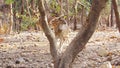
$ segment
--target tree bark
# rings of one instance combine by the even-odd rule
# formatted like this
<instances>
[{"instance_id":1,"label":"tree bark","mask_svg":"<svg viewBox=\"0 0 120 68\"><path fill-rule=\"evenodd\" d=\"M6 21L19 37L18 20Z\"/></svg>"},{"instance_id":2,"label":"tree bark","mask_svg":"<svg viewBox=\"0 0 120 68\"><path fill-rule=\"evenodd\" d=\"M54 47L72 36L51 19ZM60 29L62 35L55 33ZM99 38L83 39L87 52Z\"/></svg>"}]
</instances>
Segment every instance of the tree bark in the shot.
<instances>
[{"instance_id":1,"label":"tree bark","mask_svg":"<svg viewBox=\"0 0 120 68\"><path fill-rule=\"evenodd\" d=\"M114 12L115 14L117 27L118 27L120 33L120 22L119 13L117 5L116 0L112 0Z\"/></svg>"},{"instance_id":2,"label":"tree bark","mask_svg":"<svg viewBox=\"0 0 120 68\"><path fill-rule=\"evenodd\" d=\"M111 23L109 25L111 28L113 25L113 11L114 13L113 7L113 3L111 3Z\"/></svg>"},{"instance_id":3,"label":"tree bark","mask_svg":"<svg viewBox=\"0 0 120 68\"><path fill-rule=\"evenodd\" d=\"M70 24L69 21L69 0L66 0L66 5L67 3L66 7L67 5L67 24L69 25Z\"/></svg>"},{"instance_id":4,"label":"tree bark","mask_svg":"<svg viewBox=\"0 0 120 68\"><path fill-rule=\"evenodd\" d=\"M50 45L50 51L54 61L54 67L57 68L58 64L58 62L57 62L59 59L57 51L57 49L56 45L57 45L54 33L51 31L48 25L47 17L45 11L44 2L43 4L44 0L38 0L39 5L38 6L39 11L41 15L41 19L39 19L39 21L42 20L40 23L40 25L41 25L44 32L46 36L49 41Z\"/></svg>"},{"instance_id":5,"label":"tree bark","mask_svg":"<svg viewBox=\"0 0 120 68\"><path fill-rule=\"evenodd\" d=\"M13 18L13 7L11 3L10 5L10 29L9 33L12 33L13 31L13 21L14 23Z\"/></svg>"},{"instance_id":6,"label":"tree bark","mask_svg":"<svg viewBox=\"0 0 120 68\"><path fill-rule=\"evenodd\" d=\"M105 6L105 5L107 1L108 0L93 0L92 7L88 17L86 21L86 22L77 35L70 44L67 48L63 55L59 64L59 67L57 68L72 68L72 66L71 65L78 53L83 50L83 49L90 38L94 32L96 27L97 22L101 11Z\"/></svg>"},{"instance_id":7,"label":"tree bark","mask_svg":"<svg viewBox=\"0 0 120 68\"><path fill-rule=\"evenodd\" d=\"M16 12L17 11L13 10L13 22L14 22L13 25L13 31L17 30L16 29ZM13 6L13 9L15 8L16 2L14 2L12 6Z\"/></svg>"},{"instance_id":8,"label":"tree bark","mask_svg":"<svg viewBox=\"0 0 120 68\"><path fill-rule=\"evenodd\" d=\"M83 21L84 17L84 6L82 6L81 18L80 21L81 19L81 23L83 26L84 19Z\"/></svg>"},{"instance_id":9,"label":"tree bark","mask_svg":"<svg viewBox=\"0 0 120 68\"><path fill-rule=\"evenodd\" d=\"M77 28L77 0L75 0L75 5L74 8L75 6L74 10L75 12L74 19L74 26L73 30L75 31Z\"/></svg>"},{"instance_id":10,"label":"tree bark","mask_svg":"<svg viewBox=\"0 0 120 68\"><path fill-rule=\"evenodd\" d=\"M31 18L31 14L29 6L29 2L30 1L26 0L27 11L30 18Z\"/></svg>"}]
</instances>

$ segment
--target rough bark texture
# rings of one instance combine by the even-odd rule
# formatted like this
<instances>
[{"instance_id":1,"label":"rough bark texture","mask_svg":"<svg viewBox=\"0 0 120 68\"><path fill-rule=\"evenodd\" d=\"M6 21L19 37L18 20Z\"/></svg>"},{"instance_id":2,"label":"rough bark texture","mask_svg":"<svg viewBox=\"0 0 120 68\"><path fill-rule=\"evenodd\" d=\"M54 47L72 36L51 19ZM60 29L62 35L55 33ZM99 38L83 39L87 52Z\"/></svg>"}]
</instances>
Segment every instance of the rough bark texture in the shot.
<instances>
[{"instance_id":1,"label":"rough bark texture","mask_svg":"<svg viewBox=\"0 0 120 68\"><path fill-rule=\"evenodd\" d=\"M101 11L105 6L105 5L107 1L108 0L93 0L92 7L87 20L86 21L85 25L83 26L77 35L70 44L64 53L62 57L58 68L72 68L72 66L71 65L75 58L77 54L81 51L82 51L82 50L85 46L85 45L88 41L92 35L94 33L97 22Z\"/></svg>"},{"instance_id":2,"label":"rough bark texture","mask_svg":"<svg viewBox=\"0 0 120 68\"><path fill-rule=\"evenodd\" d=\"M113 7L115 14L117 27L118 27L120 33L120 22L119 13L117 5L116 0L112 0Z\"/></svg>"}]
</instances>

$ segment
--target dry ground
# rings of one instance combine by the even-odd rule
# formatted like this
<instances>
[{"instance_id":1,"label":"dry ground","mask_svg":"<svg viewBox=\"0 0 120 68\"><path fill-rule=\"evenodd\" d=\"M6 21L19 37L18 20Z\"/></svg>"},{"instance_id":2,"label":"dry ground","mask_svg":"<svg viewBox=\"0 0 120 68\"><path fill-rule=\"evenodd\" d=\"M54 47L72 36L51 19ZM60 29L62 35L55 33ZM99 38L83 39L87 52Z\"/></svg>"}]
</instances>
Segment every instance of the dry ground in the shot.
<instances>
[{"instance_id":1,"label":"dry ground","mask_svg":"<svg viewBox=\"0 0 120 68\"><path fill-rule=\"evenodd\" d=\"M5 35L1 35L0 38L2 38L5 40L2 42L0 42L0 68L54 68L51 66L53 66L52 62L52 58L49 51L49 44L46 38L43 34L42 32L23 32L19 34ZM94 34L87 44L85 49L81 52L79 54L75 60L73 64L73 67L76 68L99 68L104 62L109 61L112 65L117 66L119 66L120 65L120 33L115 29L108 29L106 30L100 31L96 30ZM70 38L68 39L71 39L76 35L77 31L70 33Z\"/></svg>"}]
</instances>

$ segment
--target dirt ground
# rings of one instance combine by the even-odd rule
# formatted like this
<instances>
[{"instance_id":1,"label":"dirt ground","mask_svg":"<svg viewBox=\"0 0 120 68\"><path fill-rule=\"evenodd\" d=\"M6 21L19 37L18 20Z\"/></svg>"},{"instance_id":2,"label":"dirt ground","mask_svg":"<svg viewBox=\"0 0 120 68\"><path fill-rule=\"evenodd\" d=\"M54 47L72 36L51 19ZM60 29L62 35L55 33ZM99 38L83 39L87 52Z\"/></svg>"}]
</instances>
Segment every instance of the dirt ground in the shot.
<instances>
[{"instance_id":1,"label":"dirt ground","mask_svg":"<svg viewBox=\"0 0 120 68\"><path fill-rule=\"evenodd\" d=\"M1 42L0 43L0 68L53 68L52 58L50 54L49 47L49 43L46 38L42 32L22 32L18 34L5 35L1 35L0 38L1 38L5 39ZM116 29L112 29L108 28L107 30L100 31L96 30L92 37L87 44L84 50L78 54L78 55L73 64L73 68L98 68L105 62L110 62L112 66L115 66L112 68L120 68L120 34ZM69 39L71 40L76 35L77 31L73 32L71 32L70 35ZM68 45L68 43L65 44Z\"/></svg>"}]
</instances>

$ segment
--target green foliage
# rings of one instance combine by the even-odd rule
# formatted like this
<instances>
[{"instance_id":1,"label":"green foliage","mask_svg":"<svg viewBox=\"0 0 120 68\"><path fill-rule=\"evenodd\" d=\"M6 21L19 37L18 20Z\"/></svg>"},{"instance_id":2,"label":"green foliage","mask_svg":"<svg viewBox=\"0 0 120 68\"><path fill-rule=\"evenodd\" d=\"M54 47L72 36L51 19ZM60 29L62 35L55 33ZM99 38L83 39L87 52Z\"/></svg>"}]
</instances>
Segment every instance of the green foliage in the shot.
<instances>
[{"instance_id":1,"label":"green foliage","mask_svg":"<svg viewBox=\"0 0 120 68\"><path fill-rule=\"evenodd\" d=\"M86 10L87 11L91 10L90 9L91 4L91 0L89 1L84 0L80 0L80 2L84 7Z\"/></svg>"},{"instance_id":2,"label":"green foliage","mask_svg":"<svg viewBox=\"0 0 120 68\"><path fill-rule=\"evenodd\" d=\"M22 19L22 21L21 26L22 30L26 30L30 27L34 27L36 22L37 22L37 18L31 18L25 15L21 15Z\"/></svg>"},{"instance_id":3,"label":"green foliage","mask_svg":"<svg viewBox=\"0 0 120 68\"><path fill-rule=\"evenodd\" d=\"M14 3L14 0L5 0L6 5L7 4L11 4Z\"/></svg>"},{"instance_id":4,"label":"green foliage","mask_svg":"<svg viewBox=\"0 0 120 68\"><path fill-rule=\"evenodd\" d=\"M78 3L76 10L75 7L75 0L69 0L69 16L71 16L75 15L76 12L79 13L81 12L83 5L84 7L84 9L86 13L89 12L92 0L77 0L77 4ZM57 13L58 15L60 13L61 9L59 4L57 4L59 3L55 1L57 0L49 0L49 2L48 2L51 10L53 11L51 15L53 15ZM66 1L63 0L62 4L63 8L63 10L67 10L66 9L66 3L67 5ZM64 11L62 12L65 13Z\"/></svg>"},{"instance_id":5,"label":"green foliage","mask_svg":"<svg viewBox=\"0 0 120 68\"><path fill-rule=\"evenodd\" d=\"M51 0L50 3L50 8L54 10L56 12L54 13L59 13L61 9L60 6L56 1L57 0Z\"/></svg>"},{"instance_id":6,"label":"green foliage","mask_svg":"<svg viewBox=\"0 0 120 68\"><path fill-rule=\"evenodd\" d=\"M13 10L18 12L20 8L21 4L21 0L16 0L14 1L15 3L15 8L14 6Z\"/></svg>"},{"instance_id":7,"label":"green foliage","mask_svg":"<svg viewBox=\"0 0 120 68\"><path fill-rule=\"evenodd\" d=\"M91 1L88 1L88 0L77 0L77 3L78 4L77 7L72 7L72 5L75 6L75 0L70 0L70 5L71 6L69 11L70 11L69 14L71 16L75 15L75 13L79 13L82 12L83 9L82 8L84 8L85 13L88 13L90 9L90 6L91 6ZM86 15L87 15L87 14Z\"/></svg>"},{"instance_id":8,"label":"green foliage","mask_svg":"<svg viewBox=\"0 0 120 68\"><path fill-rule=\"evenodd\" d=\"M92 3L92 1L94 0L87 0L91 5Z\"/></svg>"}]
</instances>

